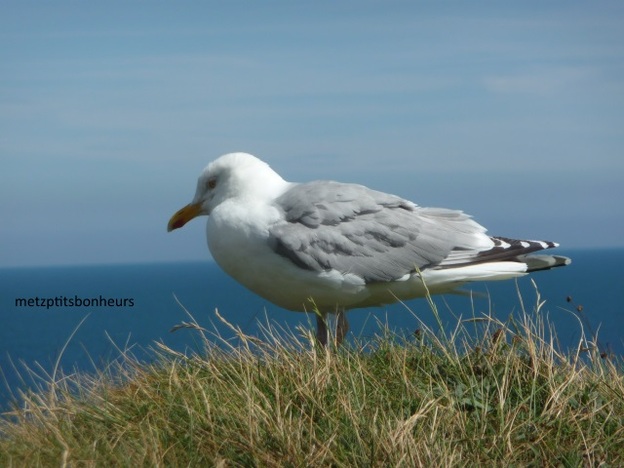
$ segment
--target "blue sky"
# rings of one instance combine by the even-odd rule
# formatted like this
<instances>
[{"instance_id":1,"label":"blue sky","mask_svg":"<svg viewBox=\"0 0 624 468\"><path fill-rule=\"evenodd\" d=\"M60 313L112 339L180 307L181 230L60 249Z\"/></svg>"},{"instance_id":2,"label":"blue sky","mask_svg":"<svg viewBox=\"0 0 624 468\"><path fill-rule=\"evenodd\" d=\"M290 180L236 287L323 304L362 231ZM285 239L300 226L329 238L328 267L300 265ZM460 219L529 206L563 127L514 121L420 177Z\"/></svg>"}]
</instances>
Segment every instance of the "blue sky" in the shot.
<instances>
[{"instance_id":1,"label":"blue sky","mask_svg":"<svg viewBox=\"0 0 624 468\"><path fill-rule=\"evenodd\" d=\"M4 2L0 3L0 258L0 266L134 262L209 259L201 218L168 235L165 228L170 215L191 199L200 170L211 160L227 151L248 151L266 160L288 180L334 179L361 183L408 198L422 205L464 209L496 235L554 240L566 247L624 247L624 2L235 2Z\"/></svg>"}]
</instances>

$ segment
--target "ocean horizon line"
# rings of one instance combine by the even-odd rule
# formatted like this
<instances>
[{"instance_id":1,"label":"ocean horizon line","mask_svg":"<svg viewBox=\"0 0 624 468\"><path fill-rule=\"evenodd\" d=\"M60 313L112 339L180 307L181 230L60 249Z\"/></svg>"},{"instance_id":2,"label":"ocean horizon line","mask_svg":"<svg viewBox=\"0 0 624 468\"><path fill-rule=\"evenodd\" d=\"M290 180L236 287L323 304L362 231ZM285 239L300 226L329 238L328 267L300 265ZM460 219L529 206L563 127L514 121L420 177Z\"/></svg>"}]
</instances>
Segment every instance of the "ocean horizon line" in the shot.
<instances>
[{"instance_id":1,"label":"ocean horizon line","mask_svg":"<svg viewBox=\"0 0 624 468\"><path fill-rule=\"evenodd\" d=\"M66 263L38 264L24 264L0 265L0 270L34 269L49 268L103 267L129 266L134 265L139 266L162 265L173 264L171 265L202 263L216 264L215 260L210 256L200 259L183 259L146 260L142 260L119 262L120 261L106 262ZM569 247L561 246L554 249L549 249L548 251L556 252L565 254L575 252L600 251L607 251L611 250L616 251L624 250L624 245L619 246L593 246L585 247L581 246ZM539 252L534 253L539 255Z\"/></svg>"}]
</instances>

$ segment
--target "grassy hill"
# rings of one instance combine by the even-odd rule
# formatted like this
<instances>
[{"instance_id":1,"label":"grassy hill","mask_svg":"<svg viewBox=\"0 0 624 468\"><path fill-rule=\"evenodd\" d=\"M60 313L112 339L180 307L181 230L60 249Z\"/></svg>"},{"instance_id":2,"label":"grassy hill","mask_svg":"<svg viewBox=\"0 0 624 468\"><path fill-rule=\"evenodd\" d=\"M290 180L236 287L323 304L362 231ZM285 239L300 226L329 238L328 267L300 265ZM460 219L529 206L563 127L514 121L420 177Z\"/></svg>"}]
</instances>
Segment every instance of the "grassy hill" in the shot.
<instances>
[{"instance_id":1,"label":"grassy hill","mask_svg":"<svg viewBox=\"0 0 624 468\"><path fill-rule=\"evenodd\" d=\"M425 328L406 338L384 331L376 339L328 350L317 347L309 330L279 336L270 328L261 340L238 333L236 346L210 339L197 324L190 325L204 338L205 352L186 356L159 344L153 364L141 364L129 357L122 364L97 376L79 374L57 377L48 390L28 394L18 408L0 418L0 466L466 466L487 465L544 466L624 466L624 377L621 362L600 354L590 340L582 339L575 350L560 353L542 317L539 301L535 311L502 322L488 315L459 322L452 333L434 332Z\"/></svg>"}]
</instances>

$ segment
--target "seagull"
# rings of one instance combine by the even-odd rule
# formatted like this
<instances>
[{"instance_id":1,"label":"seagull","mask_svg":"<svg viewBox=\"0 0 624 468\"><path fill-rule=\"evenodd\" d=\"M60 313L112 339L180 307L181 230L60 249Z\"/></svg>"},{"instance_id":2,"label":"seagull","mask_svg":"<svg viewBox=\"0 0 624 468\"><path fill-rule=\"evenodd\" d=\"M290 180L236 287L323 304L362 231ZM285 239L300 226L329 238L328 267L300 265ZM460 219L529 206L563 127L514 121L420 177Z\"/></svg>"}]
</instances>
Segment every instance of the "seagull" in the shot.
<instances>
[{"instance_id":1,"label":"seagull","mask_svg":"<svg viewBox=\"0 0 624 468\"><path fill-rule=\"evenodd\" d=\"M322 180L303 183L287 182L266 163L248 153L228 153L211 162L199 176L194 199L174 214L168 222L168 232L180 228L195 217L208 215L206 231L208 247L215 261L226 273L255 293L278 306L291 311L315 312L317 320L317 341L324 346L330 339L339 346L348 331L347 310L382 305L434 294L458 292L458 288L471 282L511 279L536 271L567 265L572 261L567 257L551 255L529 255L534 252L557 247L557 243L547 241L521 240L486 235L486 229L460 210L422 207L406 199L356 184ZM328 314L336 314L335 332L330 333L327 324Z\"/></svg>"}]
</instances>

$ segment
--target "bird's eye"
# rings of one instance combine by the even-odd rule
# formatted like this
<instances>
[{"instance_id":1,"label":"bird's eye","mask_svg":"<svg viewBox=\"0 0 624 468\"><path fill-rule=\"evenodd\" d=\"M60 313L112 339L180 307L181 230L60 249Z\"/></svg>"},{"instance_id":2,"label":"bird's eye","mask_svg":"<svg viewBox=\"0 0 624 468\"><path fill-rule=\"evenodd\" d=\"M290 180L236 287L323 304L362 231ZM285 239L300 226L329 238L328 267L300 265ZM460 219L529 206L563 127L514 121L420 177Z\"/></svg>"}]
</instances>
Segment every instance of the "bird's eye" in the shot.
<instances>
[{"instance_id":1,"label":"bird's eye","mask_svg":"<svg viewBox=\"0 0 624 468\"><path fill-rule=\"evenodd\" d=\"M207 185L208 189L212 190L213 189L215 188L217 184L217 180L214 178L212 178L208 180Z\"/></svg>"}]
</instances>

